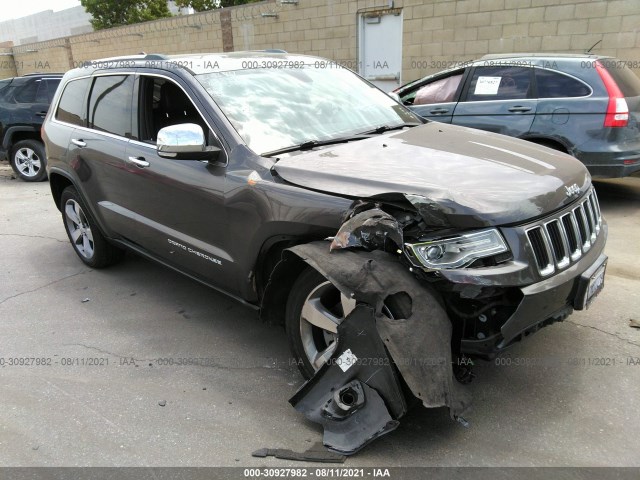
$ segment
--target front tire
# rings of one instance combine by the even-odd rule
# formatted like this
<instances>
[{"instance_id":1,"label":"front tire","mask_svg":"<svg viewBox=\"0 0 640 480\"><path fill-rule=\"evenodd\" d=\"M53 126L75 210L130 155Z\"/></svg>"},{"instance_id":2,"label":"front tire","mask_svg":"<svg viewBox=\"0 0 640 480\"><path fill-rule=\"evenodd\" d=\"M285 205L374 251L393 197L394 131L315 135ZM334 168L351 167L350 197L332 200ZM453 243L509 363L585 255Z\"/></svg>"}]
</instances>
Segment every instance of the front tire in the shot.
<instances>
[{"instance_id":1,"label":"front tire","mask_svg":"<svg viewBox=\"0 0 640 480\"><path fill-rule=\"evenodd\" d=\"M46 168L46 161L44 145L40 142L35 140L22 140L13 145L11 152L11 165L18 177L27 182L39 182L47 179Z\"/></svg>"},{"instance_id":2,"label":"front tire","mask_svg":"<svg viewBox=\"0 0 640 480\"><path fill-rule=\"evenodd\" d=\"M63 190L60 203L64 226L68 237L76 253L85 264L93 268L104 268L121 260L124 254L123 250L110 244L102 234L86 206L75 188L71 186Z\"/></svg>"},{"instance_id":3,"label":"front tire","mask_svg":"<svg viewBox=\"0 0 640 480\"><path fill-rule=\"evenodd\" d=\"M285 320L285 326L292 355L296 361L302 375L307 379L311 378L315 373L333 354L337 345L337 327L348 314L355 308L356 302L344 295L320 273L309 267L303 271L295 282L287 301Z\"/></svg>"}]
</instances>

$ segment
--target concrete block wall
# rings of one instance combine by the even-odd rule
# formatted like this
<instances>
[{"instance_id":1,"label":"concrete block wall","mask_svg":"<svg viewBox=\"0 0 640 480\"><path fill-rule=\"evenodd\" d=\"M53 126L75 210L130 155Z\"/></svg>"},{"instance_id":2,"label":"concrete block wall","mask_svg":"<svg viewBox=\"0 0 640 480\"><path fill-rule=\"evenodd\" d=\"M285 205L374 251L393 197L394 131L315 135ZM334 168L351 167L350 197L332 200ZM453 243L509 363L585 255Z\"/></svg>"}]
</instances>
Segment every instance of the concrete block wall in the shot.
<instances>
[{"instance_id":1,"label":"concrete block wall","mask_svg":"<svg viewBox=\"0 0 640 480\"><path fill-rule=\"evenodd\" d=\"M16 47L12 48L17 74L41 71L48 64L51 71L65 70L84 61L100 58L144 52L171 53L213 52L278 48L292 52L316 55L355 66L357 61L357 26L360 13L387 9L393 2L393 7L403 11L403 61L402 78L405 82L490 53L533 52L582 52L600 40L593 52L614 56L632 63L637 74L640 69L640 0L395 0L299 0L298 5L284 4L279 0L268 0L262 2L210 12L166 19ZM0 68L0 77L11 76L12 72Z\"/></svg>"},{"instance_id":2,"label":"concrete block wall","mask_svg":"<svg viewBox=\"0 0 640 480\"><path fill-rule=\"evenodd\" d=\"M13 55L16 65L18 75L23 75L27 73L61 73L65 72L71 68L72 64L70 60L69 41L65 38L64 38L13 47Z\"/></svg>"},{"instance_id":3,"label":"concrete block wall","mask_svg":"<svg viewBox=\"0 0 640 480\"><path fill-rule=\"evenodd\" d=\"M638 75L640 59L640 0L475 0L439 1L403 0L404 29L403 54L403 80L408 81L489 53L538 52L565 52L582 53L597 42L602 41L593 51L598 54L614 56L632 62Z\"/></svg>"},{"instance_id":4,"label":"concrete block wall","mask_svg":"<svg viewBox=\"0 0 640 480\"><path fill-rule=\"evenodd\" d=\"M0 47L0 79L5 78L9 78L17 75L17 70L11 46L7 46L5 47Z\"/></svg>"}]
</instances>

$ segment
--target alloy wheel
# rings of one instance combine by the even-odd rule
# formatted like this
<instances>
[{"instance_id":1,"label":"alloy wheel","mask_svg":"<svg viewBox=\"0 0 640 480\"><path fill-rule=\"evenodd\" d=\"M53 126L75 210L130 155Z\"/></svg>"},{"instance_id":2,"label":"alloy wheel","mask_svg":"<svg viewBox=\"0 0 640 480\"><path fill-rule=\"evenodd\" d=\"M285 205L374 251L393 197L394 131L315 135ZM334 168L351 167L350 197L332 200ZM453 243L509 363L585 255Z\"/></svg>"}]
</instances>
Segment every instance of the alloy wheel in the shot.
<instances>
[{"instance_id":1,"label":"alloy wheel","mask_svg":"<svg viewBox=\"0 0 640 480\"><path fill-rule=\"evenodd\" d=\"M35 177L40 171L42 167L42 161L34 150L25 146L16 151L14 161L16 169L25 177Z\"/></svg>"},{"instance_id":2,"label":"alloy wheel","mask_svg":"<svg viewBox=\"0 0 640 480\"><path fill-rule=\"evenodd\" d=\"M91 229L87 219L79 203L73 199L69 199L65 205L65 220L68 231L75 248L84 258L90 259L94 254L94 241Z\"/></svg>"}]
</instances>

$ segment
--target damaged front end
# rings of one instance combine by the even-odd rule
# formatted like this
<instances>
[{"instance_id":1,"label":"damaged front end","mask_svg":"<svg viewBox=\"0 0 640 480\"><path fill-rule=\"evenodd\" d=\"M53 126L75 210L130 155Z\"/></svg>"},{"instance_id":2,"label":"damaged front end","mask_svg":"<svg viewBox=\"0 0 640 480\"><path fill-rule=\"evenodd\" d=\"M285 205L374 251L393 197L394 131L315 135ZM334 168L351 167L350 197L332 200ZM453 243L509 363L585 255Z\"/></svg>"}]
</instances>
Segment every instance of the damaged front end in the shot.
<instances>
[{"instance_id":1,"label":"damaged front end","mask_svg":"<svg viewBox=\"0 0 640 480\"><path fill-rule=\"evenodd\" d=\"M333 451L351 455L373 440L395 429L408 408L405 394L415 397L427 407L448 406L451 416L466 426L466 421L461 416L471 403L471 393L456 377L452 348L453 327L441 298L437 291L417 276L404 251L405 228L425 228L421 214L402 199L396 202L392 198L383 210L381 203L357 201L347 213L341 227L327 248L327 242L316 242L293 247L285 251L282 264L300 259L330 281L345 297L355 301L355 307L337 327L336 345L332 355L290 401L296 409L324 427L324 444ZM464 378L469 381L471 375L467 368Z\"/></svg>"},{"instance_id":2,"label":"damaged front end","mask_svg":"<svg viewBox=\"0 0 640 480\"><path fill-rule=\"evenodd\" d=\"M325 428L324 443L329 449L351 455L374 439L397 428L398 420L406 413L407 404L398 372L415 396L427 407L447 406L456 419L470 406L471 395L454 377L452 366L451 339L451 323L436 294L432 293L396 258L380 250L368 251L347 250L337 253L329 253L326 242L316 242L290 248L284 255L284 263L296 255L328 279L345 295L356 300L356 307L338 326L337 347L329 359L290 401L296 409Z\"/></svg>"},{"instance_id":3,"label":"damaged front end","mask_svg":"<svg viewBox=\"0 0 640 480\"><path fill-rule=\"evenodd\" d=\"M604 235L593 234L591 250L564 271L544 279L537 270L535 246L529 240L531 230L545 228L550 223L548 217L517 227L478 226L472 211L468 211L468 229L452 226L446 209L416 195L387 194L373 199L355 201L331 243L322 240L285 249L281 262L275 269L265 295L272 302L282 302L284 293L271 295L285 277L306 264L327 279L353 305L337 323L335 343L322 359L324 363L290 400L291 404L309 419L324 426L324 446L345 455L353 454L373 440L395 429L414 397L426 407L448 406L451 418L467 426L462 416L471 404L471 393L466 385L473 377L471 357L491 358L514 342L543 326L564 319L577 304L586 305L576 297L597 267L607 263L602 251L606 237L606 224L598 216ZM554 214L561 216L576 206L571 205Z\"/></svg>"}]
</instances>

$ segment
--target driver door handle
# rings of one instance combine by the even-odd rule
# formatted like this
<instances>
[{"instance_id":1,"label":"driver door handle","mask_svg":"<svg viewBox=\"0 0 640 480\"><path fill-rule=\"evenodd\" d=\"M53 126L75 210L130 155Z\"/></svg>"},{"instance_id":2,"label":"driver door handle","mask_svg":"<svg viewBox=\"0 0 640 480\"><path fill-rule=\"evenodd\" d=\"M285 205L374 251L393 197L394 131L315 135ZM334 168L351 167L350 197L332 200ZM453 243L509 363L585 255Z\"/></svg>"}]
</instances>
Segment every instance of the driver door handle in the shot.
<instances>
[{"instance_id":1,"label":"driver door handle","mask_svg":"<svg viewBox=\"0 0 640 480\"><path fill-rule=\"evenodd\" d=\"M130 162L141 168L150 167L150 162L146 161L144 157L139 157L129 156L128 158L129 162Z\"/></svg>"},{"instance_id":2,"label":"driver door handle","mask_svg":"<svg viewBox=\"0 0 640 480\"><path fill-rule=\"evenodd\" d=\"M515 106L508 109L511 112L527 112L531 110L531 107L521 106Z\"/></svg>"},{"instance_id":3,"label":"driver door handle","mask_svg":"<svg viewBox=\"0 0 640 480\"><path fill-rule=\"evenodd\" d=\"M82 148L82 147L86 147L86 142L81 139L71 139L71 142L75 145Z\"/></svg>"},{"instance_id":4,"label":"driver door handle","mask_svg":"<svg viewBox=\"0 0 640 480\"><path fill-rule=\"evenodd\" d=\"M448 112L449 110L450 109L442 108L437 108L430 111L431 114L443 114Z\"/></svg>"}]
</instances>

